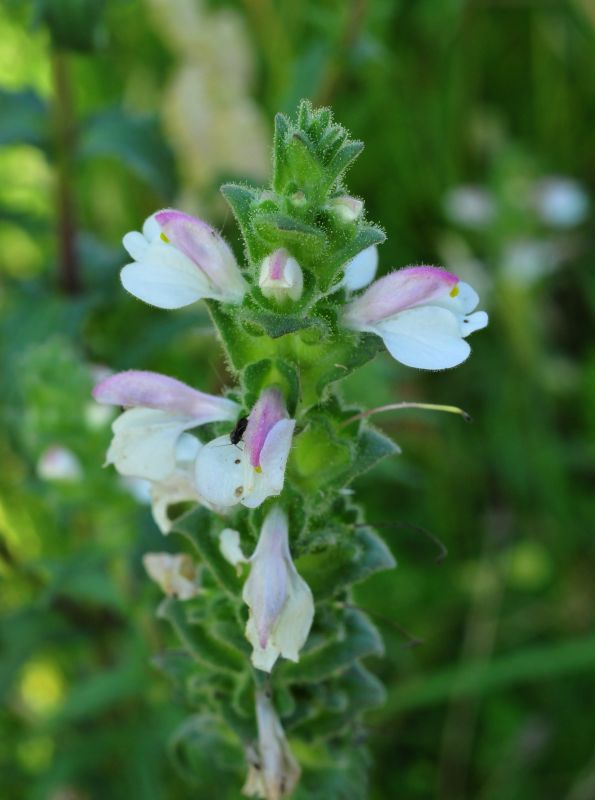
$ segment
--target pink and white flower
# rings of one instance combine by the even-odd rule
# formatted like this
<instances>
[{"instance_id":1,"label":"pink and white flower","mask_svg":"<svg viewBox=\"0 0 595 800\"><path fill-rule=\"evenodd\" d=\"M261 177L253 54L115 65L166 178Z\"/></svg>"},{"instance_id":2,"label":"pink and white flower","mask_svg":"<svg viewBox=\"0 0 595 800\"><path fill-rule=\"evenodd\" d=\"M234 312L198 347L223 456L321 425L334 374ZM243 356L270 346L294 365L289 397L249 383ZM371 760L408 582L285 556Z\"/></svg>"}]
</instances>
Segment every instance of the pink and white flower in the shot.
<instances>
[{"instance_id":1,"label":"pink and white flower","mask_svg":"<svg viewBox=\"0 0 595 800\"><path fill-rule=\"evenodd\" d=\"M237 445L231 445L229 435L218 437L201 448L196 459L196 484L199 494L209 502L219 507L229 507L239 503L250 508L258 507L267 497L279 495L283 488L286 464L289 454L296 420L289 419L282 395L277 389L270 388L263 391L250 413L243 438Z\"/></svg>"},{"instance_id":2,"label":"pink and white flower","mask_svg":"<svg viewBox=\"0 0 595 800\"><path fill-rule=\"evenodd\" d=\"M295 662L299 661L299 652L307 639L314 617L314 604L312 594L308 586L298 573L291 557L289 546L287 517L280 507L276 506L269 512L264 521L257 546L250 560L250 574L244 585L243 598L251 611L246 628L246 636L253 647L252 662L256 668L270 673L279 655ZM228 535L228 545L233 542L233 546L222 550L225 557L237 567L245 561L237 539Z\"/></svg>"},{"instance_id":3,"label":"pink and white flower","mask_svg":"<svg viewBox=\"0 0 595 800\"><path fill-rule=\"evenodd\" d=\"M135 231L127 233L123 239L124 247L134 260L121 270L121 280L125 289L136 297L151 305L166 309L180 308L204 298L208 298L234 304L240 303L248 288L230 248L220 235L208 224L199 219L177 210L166 209L155 213L145 221L142 233Z\"/></svg>"},{"instance_id":4,"label":"pink and white flower","mask_svg":"<svg viewBox=\"0 0 595 800\"><path fill-rule=\"evenodd\" d=\"M301 297L303 290L303 274L300 266L296 259L291 256L285 248L279 248L264 259L261 267L259 279L259 286L263 295L268 298L272 299L278 303L282 303L289 299L295 301Z\"/></svg>"},{"instance_id":5,"label":"pink and white flower","mask_svg":"<svg viewBox=\"0 0 595 800\"><path fill-rule=\"evenodd\" d=\"M184 431L215 421L235 421L240 409L236 403L227 399L198 391L173 378L147 371L128 370L111 376L100 382L93 390L93 396L100 403L123 406L128 409L116 419L112 426L114 435L107 454L107 463L113 463L121 474L156 481L162 481L172 474L176 466L176 447Z\"/></svg>"},{"instance_id":6,"label":"pink and white flower","mask_svg":"<svg viewBox=\"0 0 595 800\"><path fill-rule=\"evenodd\" d=\"M406 365L423 369L438 370L456 366L464 361L470 354L470 347L464 338L488 324L488 315L482 311L473 312L480 299L472 287L453 274L442 269L428 266L417 266L398 270L377 280L359 297L347 305L343 318L344 324L351 329L373 333L381 337L391 355L398 361Z\"/></svg>"}]
</instances>

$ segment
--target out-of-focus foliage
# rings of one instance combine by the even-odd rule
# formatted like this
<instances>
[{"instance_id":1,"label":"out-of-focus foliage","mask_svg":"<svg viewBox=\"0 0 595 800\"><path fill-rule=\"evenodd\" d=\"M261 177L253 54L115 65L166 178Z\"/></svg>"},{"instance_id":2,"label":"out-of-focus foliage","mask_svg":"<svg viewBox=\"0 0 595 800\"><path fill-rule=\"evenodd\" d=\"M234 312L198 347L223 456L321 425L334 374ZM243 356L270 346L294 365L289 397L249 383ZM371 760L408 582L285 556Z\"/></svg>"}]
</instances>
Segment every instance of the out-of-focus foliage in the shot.
<instances>
[{"instance_id":1,"label":"out-of-focus foliage","mask_svg":"<svg viewBox=\"0 0 595 800\"><path fill-rule=\"evenodd\" d=\"M370 406L403 398L460 404L474 416L474 425L413 411L376 418L401 444L404 454L376 468L356 485L401 567L371 579L357 596L383 633L388 656L367 661L389 687L388 703L370 719L374 763L371 797L587 800L595 794L594 641L595 277L592 261L595 172L595 20L589 0L494 2L482 0L220 2L108 0L103 3L7 0L0 10L0 351L2 370L0 453L1 686L5 708L0 727L2 796L32 799L238 797L237 777L224 771L234 748L204 717L180 730L185 711L156 666L170 632L153 615L160 594L141 569L143 552L180 547L163 538L135 496L141 490L102 468L111 419L90 402L89 391L102 365L157 369L214 392L227 378L201 311L160 312L132 300L119 287L120 237L160 206L175 205L210 215L228 233L232 228L216 193L222 179L260 179L267 170L267 143L273 112L292 110L300 96L333 104L337 118L367 144L351 183L389 235L380 252L383 270L412 263L441 263L480 286L492 319L467 364L448 373L421 375L381 356L348 382L351 397ZM345 767L357 794L360 766L356 759ZM448 546L449 557L436 564L441 551L421 527ZM579 182L566 196L555 175ZM317 786L320 797L336 797L336 787Z\"/></svg>"}]
</instances>

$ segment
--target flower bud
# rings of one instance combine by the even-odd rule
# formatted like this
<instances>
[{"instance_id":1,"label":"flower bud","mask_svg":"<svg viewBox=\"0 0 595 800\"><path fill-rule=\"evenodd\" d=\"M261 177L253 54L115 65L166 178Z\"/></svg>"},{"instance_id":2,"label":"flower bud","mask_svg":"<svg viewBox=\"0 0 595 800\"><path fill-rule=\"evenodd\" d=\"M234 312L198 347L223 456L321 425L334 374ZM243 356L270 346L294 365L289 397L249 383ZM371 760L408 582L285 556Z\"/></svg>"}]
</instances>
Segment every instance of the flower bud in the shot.
<instances>
[{"instance_id":1,"label":"flower bud","mask_svg":"<svg viewBox=\"0 0 595 800\"><path fill-rule=\"evenodd\" d=\"M301 297L303 289L303 274L299 263L282 247L265 258L261 267L259 279L259 286L263 295L267 298L272 299L278 303L282 303L289 299L295 301Z\"/></svg>"},{"instance_id":2,"label":"flower bud","mask_svg":"<svg viewBox=\"0 0 595 800\"><path fill-rule=\"evenodd\" d=\"M363 211L363 201L348 195L332 198L327 204L327 208L336 215L339 220L344 223L352 223L357 221L360 217Z\"/></svg>"}]
</instances>

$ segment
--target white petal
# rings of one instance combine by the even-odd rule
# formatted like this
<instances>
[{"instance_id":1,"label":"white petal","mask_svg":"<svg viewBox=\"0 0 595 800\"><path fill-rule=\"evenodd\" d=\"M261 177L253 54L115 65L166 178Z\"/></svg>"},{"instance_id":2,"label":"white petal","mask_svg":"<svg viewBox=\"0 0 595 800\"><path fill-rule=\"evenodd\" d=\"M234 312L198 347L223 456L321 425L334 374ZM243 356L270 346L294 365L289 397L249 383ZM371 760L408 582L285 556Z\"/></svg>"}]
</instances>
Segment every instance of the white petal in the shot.
<instances>
[{"instance_id":1,"label":"white petal","mask_svg":"<svg viewBox=\"0 0 595 800\"><path fill-rule=\"evenodd\" d=\"M136 297L153 306L169 309L180 308L195 302L200 299L214 296L205 274L179 251L169 245L156 243L150 246L142 261L126 265L120 273L121 281L125 289Z\"/></svg>"},{"instance_id":2,"label":"white petal","mask_svg":"<svg viewBox=\"0 0 595 800\"><path fill-rule=\"evenodd\" d=\"M259 638L252 615L248 621L246 628L245 634L253 649L251 659L253 666L258 669L267 672L271 671L281 653L270 638L265 647L260 646Z\"/></svg>"},{"instance_id":3,"label":"white petal","mask_svg":"<svg viewBox=\"0 0 595 800\"><path fill-rule=\"evenodd\" d=\"M470 347L461 337L459 323L457 317L447 309L436 306L421 306L406 310L389 319L384 320L373 328L383 339L386 347L394 358L405 365L422 369L437 370L453 367L463 362L470 354Z\"/></svg>"},{"instance_id":4,"label":"white petal","mask_svg":"<svg viewBox=\"0 0 595 800\"><path fill-rule=\"evenodd\" d=\"M143 235L149 243L158 239L162 230L156 219L157 212L145 220L142 230Z\"/></svg>"},{"instance_id":5,"label":"white petal","mask_svg":"<svg viewBox=\"0 0 595 800\"><path fill-rule=\"evenodd\" d=\"M147 239L140 233L135 231L126 234L123 238L122 242L124 247L130 255L135 261L140 261L146 253L149 246Z\"/></svg>"},{"instance_id":6,"label":"white petal","mask_svg":"<svg viewBox=\"0 0 595 800\"><path fill-rule=\"evenodd\" d=\"M350 291L356 291L365 287L374 279L377 270L378 262L378 248L374 245L362 251L346 264L344 270L344 277L340 285Z\"/></svg>"},{"instance_id":7,"label":"white petal","mask_svg":"<svg viewBox=\"0 0 595 800\"><path fill-rule=\"evenodd\" d=\"M485 328L488 324L489 319L487 313L483 311L478 311L464 318L460 324L461 333L465 337L478 330Z\"/></svg>"},{"instance_id":8,"label":"white petal","mask_svg":"<svg viewBox=\"0 0 595 800\"><path fill-rule=\"evenodd\" d=\"M112 425L114 436L107 454L107 463L114 463L119 472L123 475L145 478L151 480L162 480L172 473L175 467L176 444L182 432L189 422L188 417L176 416L155 409L135 408L124 412Z\"/></svg>"},{"instance_id":9,"label":"white petal","mask_svg":"<svg viewBox=\"0 0 595 800\"><path fill-rule=\"evenodd\" d=\"M248 562L248 559L245 557L241 548L240 535L237 530L227 528L221 531L219 538L219 548L221 553L226 560L235 567L238 572L241 572L241 565Z\"/></svg>"},{"instance_id":10,"label":"white petal","mask_svg":"<svg viewBox=\"0 0 595 800\"><path fill-rule=\"evenodd\" d=\"M184 502L196 502L200 500L191 476L191 470L178 468L163 481L152 482L150 493L153 519L162 533L166 535L171 531L173 523L168 514L169 506Z\"/></svg>"},{"instance_id":11,"label":"white petal","mask_svg":"<svg viewBox=\"0 0 595 800\"><path fill-rule=\"evenodd\" d=\"M275 495L280 493L284 485L285 469L291 446L295 424L295 420L289 419L282 419L275 424L268 434L260 454L260 462L262 473L257 474L255 481L255 489L259 489L265 484L269 493L267 496Z\"/></svg>"},{"instance_id":12,"label":"white petal","mask_svg":"<svg viewBox=\"0 0 595 800\"><path fill-rule=\"evenodd\" d=\"M309 634L314 615L314 603L311 591L307 584L295 570L291 563L293 573L290 578L290 587L285 605L277 623L273 636L275 644L279 649L284 658L297 662L299 659L299 652L305 643Z\"/></svg>"},{"instance_id":13,"label":"white petal","mask_svg":"<svg viewBox=\"0 0 595 800\"><path fill-rule=\"evenodd\" d=\"M230 443L229 435L223 435L207 443L200 451L196 460L196 484L199 494L212 504L222 507L230 507L240 502L244 494L245 488L244 484L245 480L243 444L237 446Z\"/></svg>"}]
</instances>

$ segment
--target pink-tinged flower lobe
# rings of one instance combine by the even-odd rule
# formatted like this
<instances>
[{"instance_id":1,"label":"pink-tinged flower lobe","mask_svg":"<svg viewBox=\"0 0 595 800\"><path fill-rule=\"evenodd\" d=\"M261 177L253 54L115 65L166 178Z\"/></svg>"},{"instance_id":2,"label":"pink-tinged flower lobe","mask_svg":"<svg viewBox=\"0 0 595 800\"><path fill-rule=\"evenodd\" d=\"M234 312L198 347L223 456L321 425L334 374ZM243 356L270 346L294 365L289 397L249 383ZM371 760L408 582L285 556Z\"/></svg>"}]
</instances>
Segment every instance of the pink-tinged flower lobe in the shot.
<instances>
[{"instance_id":1,"label":"pink-tinged flower lobe","mask_svg":"<svg viewBox=\"0 0 595 800\"><path fill-rule=\"evenodd\" d=\"M377 280L359 297L348 306L346 318L360 325L372 324L377 321L394 315L406 309L422 305L428 305L449 295L456 296L456 287L459 282L459 277L445 270L429 266L414 266L395 271Z\"/></svg>"},{"instance_id":2,"label":"pink-tinged flower lobe","mask_svg":"<svg viewBox=\"0 0 595 800\"><path fill-rule=\"evenodd\" d=\"M197 420L196 424L204 424L215 421L236 420L240 407L232 401L196 390L180 381L171 377L148 371L129 370L107 377L93 388L93 396L98 403L128 407L141 407L161 410L190 417Z\"/></svg>"},{"instance_id":3,"label":"pink-tinged flower lobe","mask_svg":"<svg viewBox=\"0 0 595 800\"><path fill-rule=\"evenodd\" d=\"M244 442L249 456L250 464L255 468L260 467L260 456L269 434L273 428L280 420L288 418L283 397L277 389L267 389L261 393L259 399L251 411L244 436Z\"/></svg>"}]
</instances>

